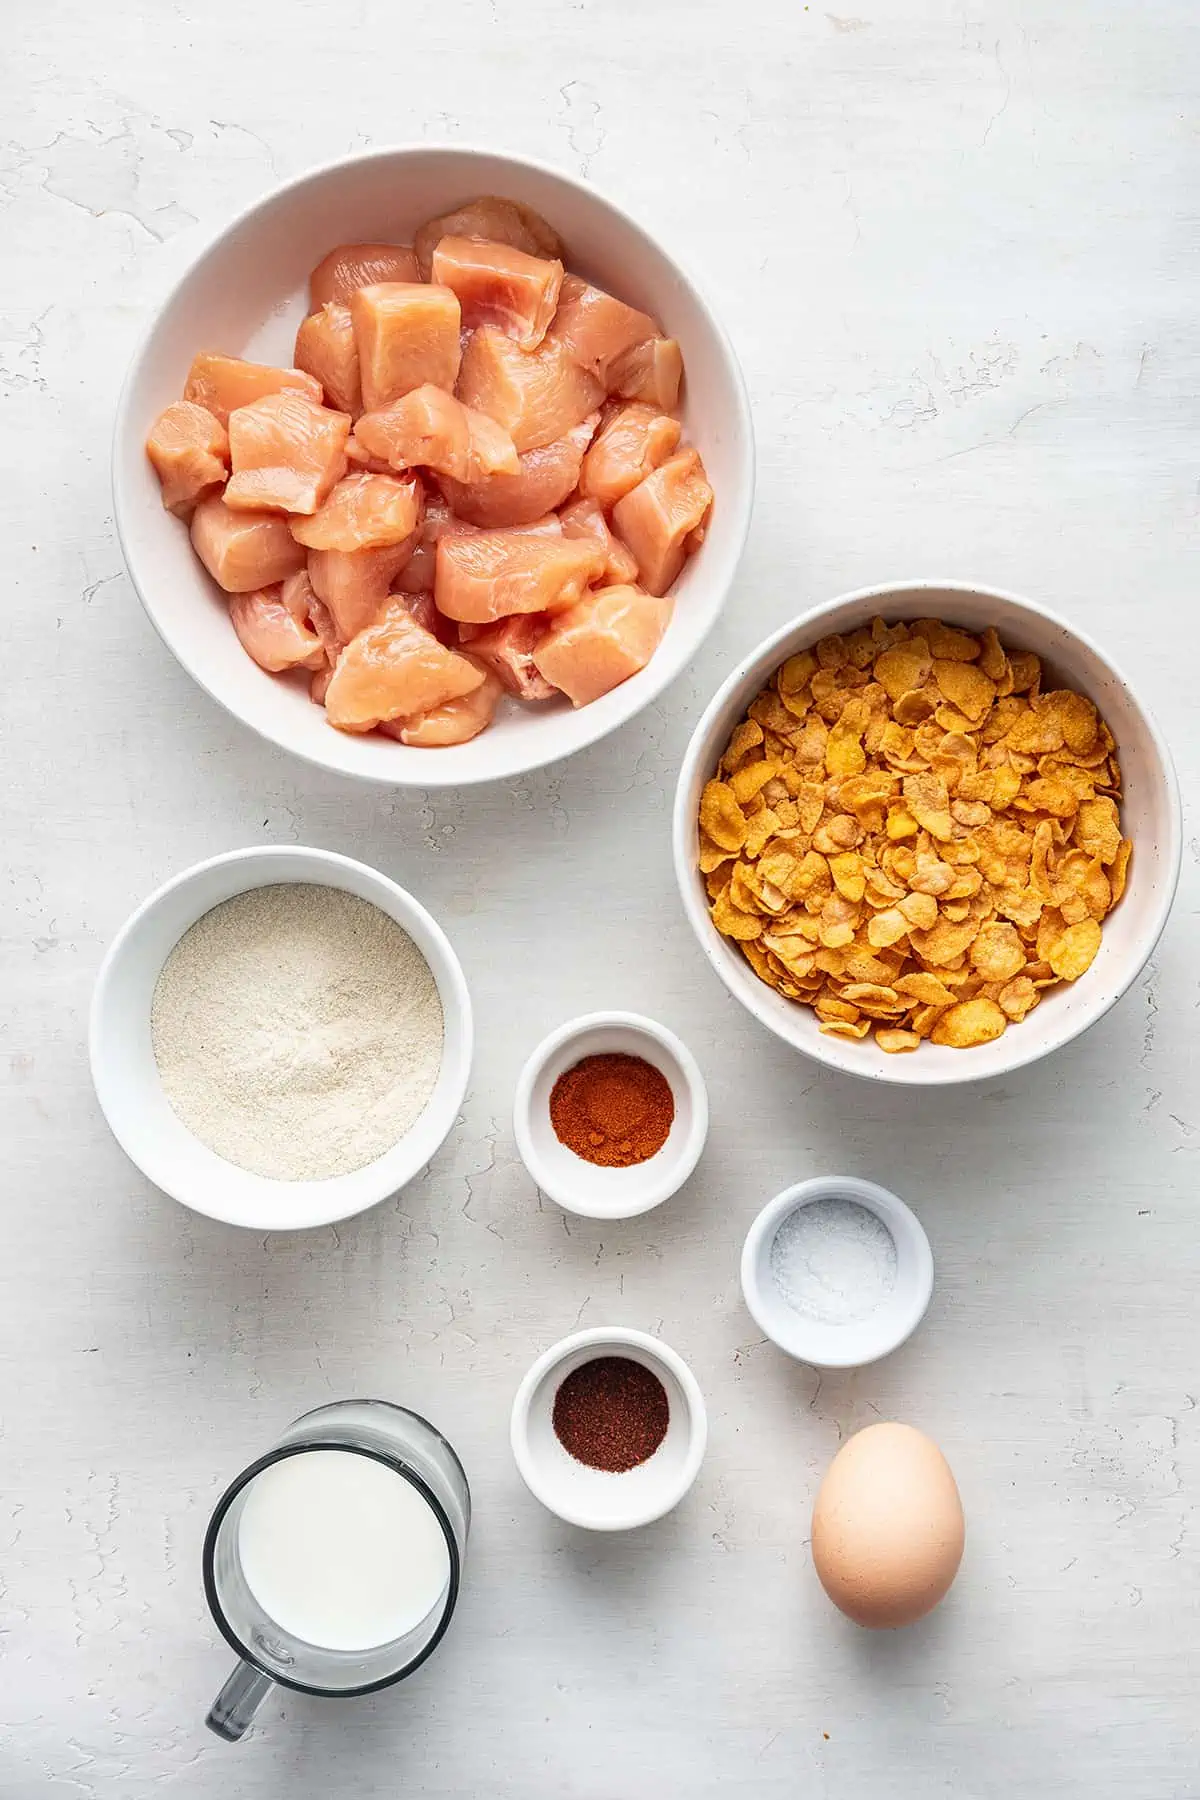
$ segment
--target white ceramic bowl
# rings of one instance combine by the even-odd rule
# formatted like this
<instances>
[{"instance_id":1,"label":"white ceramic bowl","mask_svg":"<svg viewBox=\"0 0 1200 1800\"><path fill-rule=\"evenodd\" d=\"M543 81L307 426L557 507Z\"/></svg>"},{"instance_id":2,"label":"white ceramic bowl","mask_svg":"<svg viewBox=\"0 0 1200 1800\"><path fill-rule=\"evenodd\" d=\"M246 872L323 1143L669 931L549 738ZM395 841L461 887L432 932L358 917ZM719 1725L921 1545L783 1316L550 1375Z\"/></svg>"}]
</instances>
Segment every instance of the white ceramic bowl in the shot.
<instances>
[{"instance_id":1,"label":"white ceramic bowl","mask_svg":"<svg viewBox=\"0 0 1200 1800\"><path fill-rule=\"evenodd\" d=\"M328 165L282 186L235 219L196 259L151 323L129 373L117 415L113 455L115 519L129 571L151 621L184 667L232 714L272 743L322 768L391 786L446 787L503 779L562 758L596 741L639 712L690 662L725 603L747 532L753 491L753 429L742 377L728 339L699 292L674 261L626 213L581 181L527 160L457 147L416 147L366 153ZM709 534L674 588L677 604L666 636L647 668L598 701L575 712L565 701L537 709L506 701L493 726L472 743L434 751L406 747L383 737L339 734L308 697L306 684L265 674L243 651L229 624L225 602L194 556L185 527L163 510L143 445L157 413L180 396L191 358L200 349L217 349L290 366L296 328L305 312L309 269L335 244L356 241L408 241L417 225L469 197L486 192L508 195L540 210L564 237L572 267L658 317L681 344L686 368L684 431L702 453L716 496Z\"/></svg>"},{"instance_id":2,"label":"white ceramic bowl","mask_svg":"<svg viewBox=\"0 0 1200 1800\"><path fill-rule=\"evenodd\" d=\"M569 1022L543 1040L529 1058L519 1078L514 1101L514 1134L523 1162L539 1189L566 1211L596 1219L626 1218L647 1212L671 1197L694 1171L706 1141L709 1118L707 1092L698 1063L677 1036L648 1018L625 1012L599 1012ZM558 1139L550 1122L549 1095L560 1075L588 1056L615 1053L634 1055L652 1064L669 1081L676 1111L668 1138L654 1157L626 1168L601 1168L578 1156Z\"/></svg>"},{"instance_id":3,"label":"white ceramic bowl","mask_svg":"<svg viewBox=\"0 0 1200 1800\"><path fill-rule=\"evenodd\" d=\"M150 1180L182 1204L218 1220L259 1230L290 1230L327 1224L363 1211L402 1188L432 1159L455 1121L466 1090L473 1048L472 1012L466 982L452 946L431 916L409 893L378 871L343 856L311 848L263 847L224 854L187 870L154 892L127 921L108 950L96 981L90 1016L89 1052L96 1093L112 1132L130 1158ZM402 926L422 952L437 982L445 1020L441 1070L425 1110L404 1138L373 1163L346 1175L312 1181L276 1181L235 1167L202 1144L179 1120L162 1091L152 1047L150 1017L154 989L163 964L182 935L211 908L246 890L289 881L337 887L372 903Z\"/></svg>"},{"instance_id":4,"label":"white ceramic bowl","mask_svg":"<svg viewBox=\"0 0 1200 1800\"><path fill-rule=\"evenodd\" d=\"M741 1261L741 1282L747 1306L758 1327L780 1348L797 1359L820 1368L846 1368L866 1365L891 1353L910 1337L925 1315L933 1289L933 1258L925 1231L912 1211L895 1195L876 1184L852 1177L829 1176L810 1179L788 1188L769 1203L755 1219L745 1239ZM865 1317L834 1323L806 1318L787 1303L773 1277L770 1266L773 1243L782 1224L796 1209L827 1199L849 1200L881 1219L896 1245L896 1280L889 1297Z\"/></svg>"},{"instance_id":5,"label":"white ceramic bowl","mask_svg":"<svg viewBox=\"0 0 1200 1800\"><path fill-rule=\"evenodd\" d=\"M708 960L734 997L781 1039L824 1065L869 1079L909 1086L945 1085L1013 1072L1063 1046L1104 1015L1138 977L1164 929L1178 881L1181 850L1180 804L1171 757L1160 732L1122 675L1085 635L1028 601L1005 591L944 581L916 581L863 589L818 607L778 631L741 661L705 710L685 753L676 795L672 834L675 868L685 913ZM697 809L703 784L711 777L732 729L758 691L785 658L827 634L851 631L878 614L890 621L932 615L974 631L993 624L1006 644L1042 656L1056 679L1092 697L1115 735L1124 778L1123 821L1134 846L1126 894L1103 926L1103 947L1082 979L1050 989L1032 1014L991 1043L964 1051L925 1044L915 1053L888 1056L869 1039L857 1042L823 1034L811 1009L788 1000L757 978L743 956L714 929L697 863Z\"/></svg>"},{"instance_id":6,"label":"white ceramic bowl","mask_svg":"<svg viewBox=\"0 0 1200 1800\"><path fill-rule=\"evenodd\" d=\"M684 1360L662 1341L646 1333L619 1327L582 1330L560 1341L535 1361L520 1385L512 1407L510 1439L517 1468L533 1495L566 1522L598 1532L624 1530L645 1525L669 1512L692 1486L703 1459L707 1440L707 1412L699 1386ZM670 1420L665 1438L653 1456L629 1471L615 1473L593 1469L573 1458L557 1440L551 1417L558 1386L579 1366L601 1356L627 1357L654 1371L667 1392Z\"/></svg>"}]
</instances>

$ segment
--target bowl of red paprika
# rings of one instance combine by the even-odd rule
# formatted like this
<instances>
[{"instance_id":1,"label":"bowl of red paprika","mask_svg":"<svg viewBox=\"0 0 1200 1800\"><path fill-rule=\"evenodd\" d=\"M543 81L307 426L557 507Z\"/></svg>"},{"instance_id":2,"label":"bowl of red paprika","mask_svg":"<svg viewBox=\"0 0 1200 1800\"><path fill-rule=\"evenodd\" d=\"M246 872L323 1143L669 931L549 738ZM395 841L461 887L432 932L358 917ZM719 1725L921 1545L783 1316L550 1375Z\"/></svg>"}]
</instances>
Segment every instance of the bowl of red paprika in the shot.
<instances>
[{"instance_id":1,"label":"bowl of red paprika","mask_svg":"<svg viewBox=\"0 0 1200 1800\"><path fill-rule=\"evenodd\" d=\"M629 1012L596 1012L564 1024L544 1039L528 1060L519 1079L514 1104L514 1135L524 1164L540 1191L566 1211L596 1219L626 1218L645 1213L671 1197L694 1172L709 1129L707 1090L696 1059L675 1034L653 1020Z\"/></svg>"}]
</instances>

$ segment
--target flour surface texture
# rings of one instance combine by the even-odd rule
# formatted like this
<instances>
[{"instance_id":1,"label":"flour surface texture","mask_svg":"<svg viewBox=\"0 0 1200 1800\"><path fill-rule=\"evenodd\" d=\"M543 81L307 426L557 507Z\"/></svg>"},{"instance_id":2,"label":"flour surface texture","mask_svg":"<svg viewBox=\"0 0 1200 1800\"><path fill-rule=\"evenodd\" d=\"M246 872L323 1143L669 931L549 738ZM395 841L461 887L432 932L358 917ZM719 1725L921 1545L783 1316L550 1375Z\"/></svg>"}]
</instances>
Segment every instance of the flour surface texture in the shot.
<instances>
[{"instance_id":1,"label":"flour surface texture","mask_svg":"<svg viewBox=\"0 0 1200 1800\"><path fill-rule=\"evenodd\" d=\"M151 1021L154 1053L166 1098L184 1125L217 1154L245 1170L280 1180L314 1180L350 1173L376 1160L403 1137L423 1112L436 1083L442 1061L444 1022L438 987L425 958L406 932L375 905L338 889L304 882L251 889L214 908L192 926L169 955L155 988Z\"/></svg>"}]
</instances>

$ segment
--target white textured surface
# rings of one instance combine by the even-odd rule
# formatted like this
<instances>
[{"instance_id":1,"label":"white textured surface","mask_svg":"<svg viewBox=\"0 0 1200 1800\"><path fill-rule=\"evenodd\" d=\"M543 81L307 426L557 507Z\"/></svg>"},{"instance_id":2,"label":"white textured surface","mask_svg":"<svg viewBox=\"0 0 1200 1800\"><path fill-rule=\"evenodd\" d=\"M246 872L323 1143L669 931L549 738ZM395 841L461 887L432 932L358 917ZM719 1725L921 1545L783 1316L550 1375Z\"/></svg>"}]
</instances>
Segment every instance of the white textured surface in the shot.
<instances>
[{"instance_id":1,"label":"white textured surface","mask_svg":"<svg viewBox=\"0 0 1200 1800\"><path fill-rule=\"evenodd\" d=\"M1 1794L322 1800L335 1795L601 1800L1069 1796L1175 1800L1200 1792L1196 1682L1199 1441L1196 981L1188 946L1200 889L1193 843L1174 922L1146 979L1083 1043L1000 1085L915 1098L816 1073L750 1023L723 993L682 925L669 871L667 800L689 725L735 654L813 600L889 575L956 574L1025 590L1089 625L1159 708L1188 794L1196 782L1196 236L1191 226L1200 17L1189 1L856 0L855 16L780 1L735 12L713 0L281 4L34 6L12 8L0 70L0 206L6 250L0 322L6 560L0 1137L8 1229L0 1282L4 1482L0 1483ZM296 767L233 726L165 655L123 579L109 521L107 434L121 372L147 308L201 234L280 176L361 143L406 135L498 140L591 173L696 268L734 330L756 406L762 485L751 549L727 618L695 667L647 717L575 762L504 791L388 801ZM91 976L117 924L154 883L197 857L260 838L344 848L408 883L447 925L473 984L482 1046L463 1124L425 1181L342 1229L262 1241L184 1214L143 1185L105 1134L89 1094L82 1032ZM353 1391L405 1399L444 1424L468 1463L478 1505L465 1595L452 1637L407 1689L343 1707L285 1700L238 1750L205 1739L200 1718L229 1661L205 1615L197 1572L203 1522L219 1487L299 1409ZM596 1229L539 1205L514 1155L506 1116L520 1059L556 1021L602 1004L638 1007L677 1027L701 1059L714 1099L709 1151L689 1189L645 1220ZM691 1360L711 1403L712 1443L698 1484L679 1512L635 1540L596 1541L556 1524L523 1491L507 1453L508 1401L529 1359L577 1321L657 1328ZM922 1332L882 1367L821 1381L760 1344L738 1297L737 1250L752 1213L787 1181L835 1165L889 1182L916 1206L933 1240L940 1284ZM807 1503L841 1433L881 1415L912 1420L944 1446L970 1519L964 1571L941 1613L906 1635L864 1638L828 1610L806 1560Z\"/></svg>"}]
</instances>

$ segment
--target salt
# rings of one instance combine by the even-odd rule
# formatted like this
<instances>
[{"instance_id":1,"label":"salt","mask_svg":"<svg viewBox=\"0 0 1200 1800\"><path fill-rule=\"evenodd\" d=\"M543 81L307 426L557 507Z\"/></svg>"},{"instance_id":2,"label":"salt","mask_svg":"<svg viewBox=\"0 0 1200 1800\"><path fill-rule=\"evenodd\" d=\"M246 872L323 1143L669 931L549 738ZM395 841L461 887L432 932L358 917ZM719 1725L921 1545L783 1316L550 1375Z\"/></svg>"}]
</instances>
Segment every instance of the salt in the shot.
<instances>
[{"instance_id":1,"label":"salt","mask_svg":"<svg viewBox=\"0 0 1200 1800\"><path fill-rule=\"evenodd\" d=\"M897 1273L897 1252L893 1236L873 1211L847 1199L830 1197L797 1207L785 1217L774 1237L770 1253L770 1273L784 1300L794 1311L817 1323L836 1325L852 1323L871 1315L894 1290Z\"/></svg>"}]
</instances>

